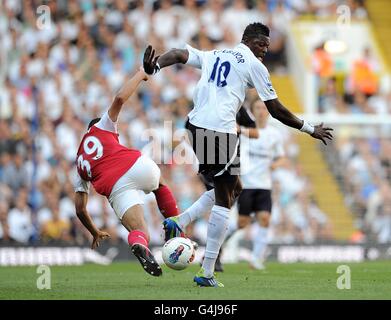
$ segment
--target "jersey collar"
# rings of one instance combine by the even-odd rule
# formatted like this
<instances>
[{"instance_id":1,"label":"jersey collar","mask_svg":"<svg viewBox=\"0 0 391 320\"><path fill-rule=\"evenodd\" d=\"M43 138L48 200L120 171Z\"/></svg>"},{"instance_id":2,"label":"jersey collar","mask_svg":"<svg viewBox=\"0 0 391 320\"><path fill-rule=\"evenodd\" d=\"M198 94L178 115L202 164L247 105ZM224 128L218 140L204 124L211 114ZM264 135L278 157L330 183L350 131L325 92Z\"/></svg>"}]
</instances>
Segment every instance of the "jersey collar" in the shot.
<instances>
[{"instance_id":1,"label":"jersey collar","mask_svg":"<svg viewBox=\"0 0 391 320\"><path fill-rule=\"evenodd\" d=\"M253 53L249 47L243 43L242 42L238 44L237 47L241 48L248 52L249 53L253 54Z\"/></svg>"}]
</instances>

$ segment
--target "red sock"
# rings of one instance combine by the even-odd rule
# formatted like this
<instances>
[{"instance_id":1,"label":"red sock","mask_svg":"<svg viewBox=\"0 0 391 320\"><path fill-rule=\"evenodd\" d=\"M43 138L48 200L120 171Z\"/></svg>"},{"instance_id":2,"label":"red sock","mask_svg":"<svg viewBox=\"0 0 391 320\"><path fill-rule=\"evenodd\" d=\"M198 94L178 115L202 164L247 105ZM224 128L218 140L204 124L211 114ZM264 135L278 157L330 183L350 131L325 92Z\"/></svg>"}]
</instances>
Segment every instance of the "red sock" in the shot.
<instances>
[{"instance_id":1,"label":"red sock","mask_svg":"<svg viewBox=\"0 0 391 320\"><path fill-rule=\"evenodd\" d=\"M131 246L135 244L140 244L146 247L148 247L148 241L147 237L144 232L143 232L139 230L134 230L128 233L128 244Z\"/></svg>"},{"instance_id":2,"label":"red sock","mask_svg":"<svg viewBox=\"0 0 391 320\"><path fill-rule=\"evenodd\" d=\"M171 191L168 186L164 185L160 185L158 189L154 191L159 209L162 215L166 218L176 216L180 213L179 212L176 201Z\"/></svg>"}]
</instances>

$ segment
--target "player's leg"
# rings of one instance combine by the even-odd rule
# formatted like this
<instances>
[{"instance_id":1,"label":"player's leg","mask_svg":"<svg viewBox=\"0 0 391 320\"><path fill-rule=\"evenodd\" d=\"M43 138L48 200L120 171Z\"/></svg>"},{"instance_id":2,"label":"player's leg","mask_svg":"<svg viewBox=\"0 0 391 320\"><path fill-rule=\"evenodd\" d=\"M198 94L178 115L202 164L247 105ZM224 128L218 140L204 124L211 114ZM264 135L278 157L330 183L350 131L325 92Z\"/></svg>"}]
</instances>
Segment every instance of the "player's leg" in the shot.
<instances>
[{"instance_id":1,"label":"player's leg","mask_svg":"<svg viewBox=\"0 0 391 320\"><path fill-rule=\"evenodd\" d=\"M176 201L171 190L165 183L161 175L160 169L152 159L143 155L137 161L133 167L129 178L132 180L134 189L142 190L146 193L154 192L159 209L162 214L165 218L175 216L179 213Z\"/></svg>"},{"instance_id":2,"label":"player's leg","mask_svg":"<svg viewBox=\"0 0 391 320\"><path fill-rule=\"evenodd\" d=\"M187 209L183 213L178 216L177 222L180 228L183 230L185 229L187 225L209 212L212 208L215 202L215 194L213 189L203 193L200 198L196 201Z\"/></svg>"},{"instance_id":3,"label":"player's leg","mask_svg":"<svg viewBox=\"0 0 391 320\"><path fill-rule=\"evenodd\" d=\"M144 215L143 210L140 204L137 204L126 210L121 220L122 225L129 231L128 238L128 242L130 247L132 251L138 259L145 271L150 274L154 276L160 276L162 272L161 268L153 256L149 248L149 236L148 229L146 223L144 219Z\"/></svg>"},{"instance_id":4,"label":"player's leg","mask_svg":"<svg viewBox=\"0 0 391 320\"><path fill-rule=\"evenodd\" d=\"M253 211L253 198L254 192L250 189L244 189L240 195L239 195L237 204L238 208L238 219L237 223L238 229L232 233L228 240L228 237L225 245L229 250L233 256L231 257L234 261L238 259L239 245L240 241L244 238L246 229L251 223L252 219L250 215Z\"/></svg>"},{"instance_id":5,"label":"player's leg","mask_svg":"<svg viewBox=\"0 0 391 320\"><path fill-rule=\"evenodd\" d=\"M154 192L159 209L162 214L165 218L178 216L178 210L177 203L169 187L165 183L161 175L161 171L155 162L150 158L146 156L141 156L132 168L129 178L132 182L132 187L135 189L142 190L146 193ZM178 231L175 236L180 234L181 230Z\"/></svg>"},{"instance_id":6,"label":"player's leg","mask_svg":"<svg viewBox=\"0 0 391 320\"><path fill-rule=\"evenodd\" d=\"M192 125L187 120L186 125L187 133L194 152L199 162L199 176L208 190L202 194L200 198L181 214L178 217L166 219L163 223L166 235L165 239L166 241L171 238L178 235L180 231L185 230L186 226L210 211L215 203L214 182L213 183L214 176L214 172L206 172L206 157L208 153L206 141L203 135L198 135L197 130L205 131L205 129L199 128ZM202 148L203 152L199 152Z\"/></svg>"},{"instance_id":7,"label":"player's leg","mask_svg":"<svg viewBox=\"0 0 391 320\"><path fill-rule=\"evenodd\" d=\"M204 277L209 278L213 277L215 267L215 263L221 247L224 241L228 229L230 209L234 202L236 193L240 191L235 189L238 184L239 176L226 174L215 178L215 191L216 203L212 208L207 231L207 240L204 260L202 265Z\"/></svg>"},{"instance_id":8,"label":"player's leg","mask_svg":"<svg viewBox=\"0 0 391 320\"><path fill-rule=\"evenodd\" d=\"M223 272L224 270L223 264L221 258L223 255L224 246L221 246L220 250L215 263L215 272ZM242 192L242 184L240 179L238 179L233 192L234 202L237 200ZM230 239L234 232L230 232L232 233L228 233L225 240L226 242Z\"/></svg>"},{"instance_id":9,"label":"player's leg","mask_svg":"<svg viewBox=\"0 0 391 320\"><path fill-rule=\"evenodd\" d=\"M171 190L165 182L161 175L160 177L159 186L159 187L152 192L154 192L159 209L164 218L166 218L178 216L179 212L176 200Z\"/></svg>"},{"instance_id":10,"label":"player's leg","mask_svg":"<svg viewBox=\"0 0 391 320\"><path fill-rule=\"evenodd\" d=\"M133 252L141 263L145 271L154 276L158 276L162 274L160 266L156 262L148 247L149 236L141 205L144 203L143 197L144 193L148 193L158 188L160 176L160 170L156 164L149 158L145 156L141 156L129 170L117 181L109 198L109 202L123 225L129 231L128 240Z\"/></svg>"},{"instance_id":11,"label":"player's leg","mask_svg":"<svg viewBox=\"0 0 391 320\"><path fill-rule=\"evenodd\" d=\"M212 172L214 178L215 204L212 208L208 224L205 254L201 270L193 280L198 284L204 286L209 286L208 281L216 282L214 275L215 265L218 254L227 234L229 222L230 211L237 197L242 192L242 187L239 176L240 172L239 149L239 143L238 136L233 134L226 134L213 132L214 136L212 140L214 143L207 149L207 154L214 153L214 163L210 165L209 159L204 159L206 164L205 168L205 172Z\"/></svg>"},{"instance_id":12,"label":"player's leg","mask_svg":"<svg viewBox=\"0 0 391 320\"><path fill-rule=\"evenodd\" d=\"M250 264L253 268L260 269L264 269L263 263L265 258L265 254L267 249L268 234L268 230L270 222L271 211L272 207L271 192L270 190L258 190L257 192L255 204L256 208L256 216L258 224L258 229L253 240L253 245L252 256Z\"/></svg>"},{"instance_id":13,"label":"player's leg","mask_svg":"<svg viewBox=\"0 0 391 320\"><path fill-rule=\"evenodd\" d=\"M180 232L185 231L186 227L192 222L206 214L210 212L212 208L215 203L215 197L214 188L209 187L208 190L203 193L197 201L196 201L188 208L181 214L176 217L166 219L163 223L163 226L165 230L165 239L166 241L173 237L177 236Z\"/></svg>"},{"instance_id":14,"label":"player's leg","mask_svg":"<svg viewBox=\"0 0 391 320\"><path fill-rule=\"evenodd\" d=\"M253 246L251 259L250 266L256 269L265 269L263 264L267 247L268 230L270 218L270 212L266 211L262 211L255 214L257 215L258 229L253 239Z\"/></svg>"}]
</instances>

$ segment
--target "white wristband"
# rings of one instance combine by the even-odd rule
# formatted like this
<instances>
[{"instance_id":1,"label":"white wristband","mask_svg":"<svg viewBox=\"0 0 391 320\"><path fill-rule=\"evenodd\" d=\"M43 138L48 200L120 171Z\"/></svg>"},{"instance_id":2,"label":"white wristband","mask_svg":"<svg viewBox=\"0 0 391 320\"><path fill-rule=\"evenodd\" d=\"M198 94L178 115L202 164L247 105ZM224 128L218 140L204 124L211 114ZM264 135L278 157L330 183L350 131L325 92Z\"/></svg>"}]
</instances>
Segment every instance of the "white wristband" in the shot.
<instances>
[{"instance_id":1,"label":"white wristband","mask_svg":"<svg viewBox=\"0 0 391 320\"><path fill-rule=\"evenodd\" d=\"M154 73L152 74L155 74L159 72L161 68L160 67L159 63L156 63Z\"/></svg>"},{"instance_id":2,"label":"white wristband","mask_svg":"<svg viewBox=\"0 0 391 320\"><path fill-rule=\"evenodd\" d=\"M300 130L300 131L305 132L311 135L314 133L314 126L313 126L304 120L303 121L303 125Z\"/></svg>"}]
</instances>

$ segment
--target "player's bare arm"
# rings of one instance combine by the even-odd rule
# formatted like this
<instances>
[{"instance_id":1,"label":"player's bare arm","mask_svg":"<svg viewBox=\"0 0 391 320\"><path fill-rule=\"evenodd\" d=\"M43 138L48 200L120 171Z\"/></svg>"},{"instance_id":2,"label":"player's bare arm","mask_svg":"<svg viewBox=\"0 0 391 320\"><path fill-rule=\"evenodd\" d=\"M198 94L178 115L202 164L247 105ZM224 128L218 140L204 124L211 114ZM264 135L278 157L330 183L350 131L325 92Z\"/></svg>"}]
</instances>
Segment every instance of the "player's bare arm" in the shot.
<instances>
[{"instance_id":1,"label":"player's bare arm","mask_svg":"<svg viewBox=\"0 0 391 320\"><path fill-rule=\"evenodd\" d=\"M186 49L171 49L162 55L156 60L151 60L152 63L146 68L146 64L144 59L144 67L145 71L149 74L153 74L157 71L161 69L172 65L178 63L182 63L182 64L186 63L189 58L189 51ZM149 51L155 52L154 51L150 45L146 50L146 52Z\"/></svg>"},{"instance_id":2,"label":"player's bare arm","mask_svg":"<svg viewBox=\"0 0 391 320\"><path fill-rule=\"evenodd\" d=\"M161 56L160 56L157 62L159 64L160 68L162 68L173 65L174 64L180 63L184 64L188 61L189 53L187 49L172 49Z\"/></svg>"},{"instance_id":3,"label":"player's bare arm","mask_svg":"<svg viewBox=\"0 0 391 320\"><path fill-rule=\"evenodd\" d=\"M284 124L291 127L299 130L302 129L305 122L294 115L288 109L282 105L278 99L273 99L264 102L269 112L273 118L275 118ZM322 141L327 146L326 139L332 140L333 137L330 131L334 129L326 127L323 127L323 122L319 125L314 126L313 132L311 136Z\"/></svg>"},{"instance_id":4,"label":"player's bare arm","mask_svg":"<svg viewBox=\"0 0 391 320\"><path fill-rule=\"evenodd\" d=\"M99 246L101 240L111 237L108 233L100 230L96 227L93 221L86 208L88 200L88 194L84 192L75 192L75 207L77 216L93 237L93 241L91 246L92 250Z\"/></svg>"}]
</instances>

